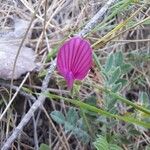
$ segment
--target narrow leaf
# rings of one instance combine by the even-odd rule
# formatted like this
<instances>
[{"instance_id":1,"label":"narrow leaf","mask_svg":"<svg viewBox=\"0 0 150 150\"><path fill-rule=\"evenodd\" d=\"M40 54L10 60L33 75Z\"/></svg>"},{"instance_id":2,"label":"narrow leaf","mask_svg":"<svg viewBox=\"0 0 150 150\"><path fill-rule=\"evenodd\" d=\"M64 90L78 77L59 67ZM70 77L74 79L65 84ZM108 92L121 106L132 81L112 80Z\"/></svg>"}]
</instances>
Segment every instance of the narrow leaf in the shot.
<instances>
[{"instance_id":1,"label":"narrow leaf","mask_svg":"<svg viewBox=\"0 0 150 150\"><path fill-rule=\"evenodd\" d=\"M130 64L124 64L122 65L121 66L121 73L124 74L129 73L127 72L131 71L132 68Z\"/></svg>"},{"instance_id":2,"label":"narrow leaf","mask_svg":"<svg viewBox=\"0 0 150 150\"><path fill-rule=\"evenodd\" d=\"M115 60L114 58L115 62L115 65L116 67L121 65L123 62L123 56L122 52L118 52L116 53L115 54Z\"/></svg>"},{"instance_id":3,"label":"narrow leaf","mask_svg":"<svg viewBox=\"0 0 150 150\"><path fill-rule=\"evenodd\" d=\"M120 77L121 74L120 67L117 67L112 74L110 79L109 79L108 83L111 84L115 83Z\"/></svg>"},{"instance_id":4,"label":"narrow leaf","mask_svg":"<svg viewBox=\"0 0 150 150\"><path fill-rule=\"evenodd\" d=\"M105 137L101 136L102 135L98 135L98 137L94 143L93 143L96 149L99 150L109 150L109 145Z\"/></svg>"},{"instance_id":5,"label":"narrow leaf","mask_svg":"<svg viewBox=\"0 0 150 150\"><path fill-rule=\"evenodd\" d=\"M108 58L106 62L105 68L105 72L111 71L109 70L111 69L113 65L113 61L114 57L113 55L115 54L111 53Z\"/></svg>"}]
</instances>

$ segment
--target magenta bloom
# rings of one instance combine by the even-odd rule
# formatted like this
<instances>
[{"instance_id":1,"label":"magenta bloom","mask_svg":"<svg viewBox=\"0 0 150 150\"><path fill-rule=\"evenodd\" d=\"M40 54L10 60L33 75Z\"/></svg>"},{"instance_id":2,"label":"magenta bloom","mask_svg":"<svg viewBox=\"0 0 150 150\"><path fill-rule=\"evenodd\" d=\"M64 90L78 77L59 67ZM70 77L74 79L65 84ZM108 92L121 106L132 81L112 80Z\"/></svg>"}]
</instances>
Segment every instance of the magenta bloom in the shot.
<instances>
[{"instance_id":1,"label":"magenta bloom","mask_svg":"<svg viewBox=\"0 0 150 150\"><path fill-rule=\"evenodd\" d=\"M82 80L86 76L88 72L91 67L92 63L92 50L91 46L89 42L79 37L73 37L68 41L63 44L60 48L58 52L57 59L57 68L60 74L64 77L67 82L68 87L71 89L73 85L74 80Z\"/></svg>"}]
</instances>

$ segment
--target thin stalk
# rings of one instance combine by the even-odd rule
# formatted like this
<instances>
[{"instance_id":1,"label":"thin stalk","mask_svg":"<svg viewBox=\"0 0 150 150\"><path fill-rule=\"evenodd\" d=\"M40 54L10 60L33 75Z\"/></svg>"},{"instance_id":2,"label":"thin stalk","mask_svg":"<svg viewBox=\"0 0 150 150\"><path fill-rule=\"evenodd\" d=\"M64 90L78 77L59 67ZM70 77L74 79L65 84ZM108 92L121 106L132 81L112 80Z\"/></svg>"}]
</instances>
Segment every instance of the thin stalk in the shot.
<instances>
[{"instance_id":1,"label":"thin stalk","mask_svg":"<svg viewBox=\"0 0 150 150\"><path fill-rule=\"evenodd\" d=\"M126 104L131 106L138 110L143 112L149 115L150 117L150 111L142 106L136 104L121 96L116 93L115 93L110 90L106 88L101 87L96 85L93 86L102 91L103 91L111 96L116 98L118 100L124 103L126 103Z\"/></svg>"},{"instance_id":2,"label":"thin stalk","mask_svg":"<svg viewBox=\"0 0 150 150\"><path fill-rule=\"evenodd\" d=\"M77 107L93 112L98 113L96 114L100 114L106 117L112 118L124 121L130 123L137 125L142 126L146 128L150 128L150 123L147 123L136 119L132 117L120 116L115 114L111 114L111 113L101 109L94 106L92 106L81 101L80 100L67 98L57 95L49 93L45 93L45 95L49 98L53 100L60 101L62 98L65 101L74 105Z\"/></svg>"}]
</instances>

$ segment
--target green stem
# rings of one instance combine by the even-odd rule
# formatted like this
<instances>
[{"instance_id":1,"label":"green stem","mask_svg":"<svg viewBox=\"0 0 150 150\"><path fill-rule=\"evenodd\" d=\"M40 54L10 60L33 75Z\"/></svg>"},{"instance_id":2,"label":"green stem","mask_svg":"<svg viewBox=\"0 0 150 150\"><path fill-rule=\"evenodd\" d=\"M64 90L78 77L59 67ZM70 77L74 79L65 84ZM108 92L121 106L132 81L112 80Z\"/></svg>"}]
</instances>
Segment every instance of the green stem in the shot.
<instances>
[{"instance_id":1,"label":"green stem","mask_svg":"<svg viewBox=\"0 0 150 150\"><path fill-rule=\"evenodd\" d=\"M86 127L88 130L91 136L94 137L94 134L93 133L90 125L87 117L84 111L85 110L81 111L81 114L83 118L83 120L85 123Z\"/></svg>"},{"instance_id":2,"label":"green stem","mask_svg":"<svg viewBox=\"0 0 150 150\"><path fill-rule=\"evenodd\" d=\"M150 123L145 123L147 122L140 121L132 117L121 116L113 114L110 113L106 111L96 107L90 105L80 101L80 100L71 99L56 95L55 94L47 93L46 95L53 100L55 100L60 101L58 100L62 99L67 102L72 104L80 108L85 109L89 111L94 112L98 114L100 114L106 117L109 117L124 121L130 123L142 126L146 128L150 128Z\"/></svg>"},{"instance_id":3,"label":"green stem","mask_svg":"<svg viewBox=\"0 0 150 150\"><path fill-rule=\"evenodd\" d=\"M124 98L116 93L115 93L110 90L106 88L105 88L95 85L97 89L98 88L100 90L101 90L113 97L114 97L118 100L122 101L122 102L126 103L126 104L131 106L138 110L139 110L149 115L150 117L150 111L142 106L136 104L132 102L125 98Z\"/></svg>"}]
</instances>

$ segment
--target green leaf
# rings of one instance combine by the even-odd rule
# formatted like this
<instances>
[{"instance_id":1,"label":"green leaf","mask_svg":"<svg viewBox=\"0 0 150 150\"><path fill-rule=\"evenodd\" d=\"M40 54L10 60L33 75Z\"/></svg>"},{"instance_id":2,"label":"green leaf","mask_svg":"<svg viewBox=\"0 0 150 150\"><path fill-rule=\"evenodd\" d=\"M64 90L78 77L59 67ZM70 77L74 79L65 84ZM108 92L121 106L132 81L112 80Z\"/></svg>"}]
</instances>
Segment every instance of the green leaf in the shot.
<instances>
[{"instance_id":1,"label":"green leaf","mask_svg":"<svg viewBox=\"0 0 150 150\"><path fill-rule=\"evenodd\" d=\"M66 115L65 129L66 132L68 132L74 129L75 127L76 129L77 123L77 122L79 118L77 111L73 108L69 108L69 109Z\"/></svg>"},{"instance_id":2,"label":"green leaf","mask_svg":"<svg viewBox=\"0 0 150 150\"><path fill-rule=\"evenodd\" d=\"M122 86L122 84L120 83L116 83L118 84L114 84L112 87L112 91L114 92L118 92L117 91L121 90Z\"/></svg>"},{"instance_id":3,"label":"green leaf","mask_svg":"<svg viewBox=\"0 0 150 150\"><path fill-rule=\"evenodd\" d=\"M75 127L69 122L65 122L64 126L65 130L66 133L72 131Z\"/></svg>"},{"instance_id":4,"label":"green leaf","mask_svg":"<svg viewBox=\"0 0 150 150\"><path fill-rule=\"evenodd\" d=\"M84 129L83 118L80 118L77 122L77 126L82 129Z\"/></svg>"},{"instance_id":5,"label":"green leaf","mask_svg":"<svg viewBox=\"0 0 150 150\"><path fill-rule=\"evenodd\" d=\"M100 72L102 69L102 68L99 60L96 54L96 53L93 52L93 54L94 60L96 65Z\"/></svg>"},{"instance_id":6,"label":"green leaf","mask_svg":"<svg viewBox=\"0 0 150 150\"><path fill-rule=\"evenodd\" d=\"M115 144L109 144L109 150L123 150L123 149Z\"/></svg>"},{"instance_id":7,"label":"green leaf","mask_svg":"<svg viewBox=\"0 0 150 150\"><path fill-rule=\"evenodd\" d=\"M39 150L51 150L51 148L46 144L42 143L41 145L40 143L40 147Z\"/></svg>"},{"instance_id":8,"label":"green leaf","mask_svg":"<svg viewBox=\"0 0 150 150\"><path fill-rule=\"evenodd\" d=\"M88 143L90 139L90 138L86 131L83 130L79 128L74 128L74 130L72 131L74 135L75 135L83 141L81 142Z\"/></svg>"},{"instance_id":9,"label":"green leaf","mask_svg":"<svg viewBox=\"0 0 150 150\"><path fill-rule=\"evenodd\" d=\"M97 150L121 150L123 149L115 144L109 144L105 137L101 135L98 135L98 137L94 143L93 143Z\"/></svg>"},{"instance_id":10,"label":"green leaf","mask_svg":"<svg viewBox=\"0 0 150 150\"><path fill-rule=\"evenodd\" d=\"M140 132L135 129L131 128L133 129L131 129L128 131L129 135L134 136L140 136L142 134Z\"/></svg>"},{"instance_id":11,"label":"green leaf","mask_svg":"<svg viewBox=\"0 0 150 150\"><path fill-rule=\"evenodd\" d=\"M150 105L149 102L149 98L146 92L140 92L139 96L140 94L139 99L140 101L143 105L148 106Z\"/></svg>"},{"instance_id":12,"label":"green leaf","mask_svg":"<svg viewBox=\"0 0 150 150\"><path fill-rule=\"evenodd\" d=\"M121 66L123 62L123 56L122 52L119 52L115 53L115 60L114 58L115 62L115 66L118 67L116 66Z\"/></svg>"},{"instance_id":13,"label":"green leaf","mask_svg":"<svg viewBox=\"0 0 150 150\"><path fill-rule=\"evenodd\" d=\"M111 53L108 58L106 62L105 68L105 72L106 72L110 71L113 65L113 61L114 57L113 55L115 54Z\"/></svg>"},{"instance_id":14,"label":"green leaf","mask_svg":"<svg viewBox=\"0 0 150 150\"><path fill-rule=\"evenodd\" d=\"M101 122L104 124L108 123L106 117L102 116L98 116L96 120L96 122L100 123L98 122L102 123Z\"/></svg>"},{"instance_id":15,"label":"green leaf","mask_svg":"<svg viewBox=\"0 0 150 150\"><path fill-rule=\"evenodd\" d=\"M94 143L93 143L96 149L99 150L109 150L109 145L105 137L101 136L102 135L98 135L98 137Z\"/></svg>"},{"instance_id":16,"label":"green leaf","mask_svg":"<svg viewBox=\"0 0 150 150\"><path fill-rule=\"evenodd\" d=\"M82 130L78 125L79 124L78 120L79 122L79 118L78 114L74 108L70 108L67 113L66 118L66 120L64 116L61 112L57 111L54 111L50 114L53 120L59 124L63 124L65 129L65 131L66 133L71 131L72 133L73 134L77 136L79 138L85 143L89 142L89 136L86 131Z\"/></svg>"},{"instance_id":17,"label":"green leaf","mask_svg":"<svg viewBox=\"0 0 150 150\"><path fill-rule=\"evenodd\" d=\"M110 80L109 78L108 84L112 84L116 82L120 77L121 71L120 72L120 67L117 67L112 74Z\"/></svg>"},{"instance_id":18,"label":"green leaf","mask_svg":"<svg viewBox=\"0 0 150 150\"><path fill-rule=\"evenodd\" d=\"M52 118L56 123L60 124L64 124L65 122L65 118L63 114L59 111L52 111L54 112L50 112L52 113L50 114Z\"/></svg>"},{"instance_id":19,"label":"green leaf","mask_svg":"<svg viewBox=\"0 0 150 150\"><path fill-rule=\"evenodd\" d=\"M76 112L75 108L72 107L68 109L70 110L67 112L66 118L67 122L68 122L74 126L75 128L78 118L79 120L79 117L77 111Z\"/></svg>"},{"instance_id":20,"label":"green leaf","mask_svg":"<svg viewBox=\"0 0 150 150\"><path fill-rule=\"evenodd\" d=\"M127 83L127 80L125 79L118 79L116 82L116 84L121 83L122 85L123 88Z\"/></svg>"},{"instance_id":21,"label":"green leaf","mask_svg":"<svg viewBox=\"0 0 150 150\"><path fill-rule=\"evenodd\" d=\"M117 100L117 99L110 97L112 96L106 95L106 96L105 100L106 98L105 102L106 100L105 104L105 108L108 112L115 113L116 113L116 109L115 104Z\"/></svg>"},{"instance_id":22,"label":"green leaf","mask_svg":"<svg viewBox=\"0 0 150 150\"><path fill-rule=\"evenodd\" d=\"M92 106L96 106L97 105L97 101L96 96L92 95L94 96L91 96L86 99L85 100L86 103L92 105Z\"/></svg>"},{"instance_id":23,"label":"green leaf","mask_svg":"<svg viewBox=\"0 0 150 150\"><path fill-rule=\"evenodd\" d=\"M106 80L106 82L109 78L109 73L104 69L106 68L102 68L102 71L101 72L103 76L104 80Z\"/></svg>"},{"instance_id":24,"label":"green leaf","mask_svg":"<svg viewBox=\"0 0 150 150\"><path fill-rule=\"evenodd\" d=\"M50 61L52 57L54 57L56 54L58 49L57 48L53 48L52 51L49 52L46 59L46 62Z\"/></svg>"},{"instance_id":25,"label":"green leaf","mask_svg":"<svg viewBox=\"0 0 150 150\"><path fill-rule=\"evenodd\" d=\"M131 71L132 68L130 64L124 64L120 66L121 68L121 73L124 74L129 73L127 72Z\"/></svg>"}]
</instances>

